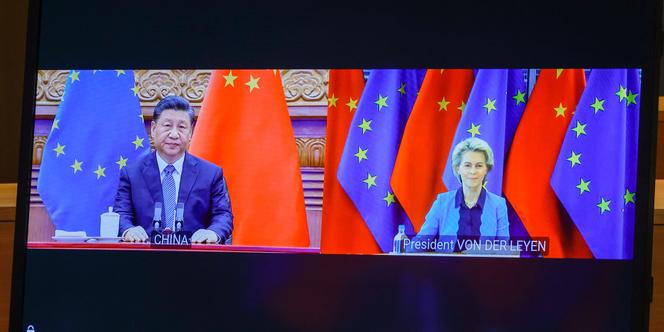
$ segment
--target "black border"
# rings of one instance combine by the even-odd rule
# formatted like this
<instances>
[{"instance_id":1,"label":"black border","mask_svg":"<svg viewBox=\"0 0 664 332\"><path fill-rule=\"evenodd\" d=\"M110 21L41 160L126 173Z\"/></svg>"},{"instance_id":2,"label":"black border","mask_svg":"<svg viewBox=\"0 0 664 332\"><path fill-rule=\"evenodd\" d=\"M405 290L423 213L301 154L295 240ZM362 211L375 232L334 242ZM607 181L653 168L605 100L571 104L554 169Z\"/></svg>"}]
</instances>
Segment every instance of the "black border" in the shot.
<instances>
[{"instance_id":1,"label":"black border","mask_svg":"<svg viewBox=\"0 0 664 332\"><path fill-rule=\"evenodd\" d=\"M103 41L114 41L115 36L103 35L95 42L77 47L65 39L52 38L72 27L64 22L59 29L41 30L44 6L60 6L54 2L30 0L23 103L20 159L14 251L10 330L21 330L26 259L27 218L29 209L32 143L37 67L45 69L58 68L57 64L68 63L70 55L85 67L92 68L109 63L116 56L121 59L119 65L131 66L134 58L143 64L151 63L153 68L173 67L173 59L190 57L203 67L213 68L216 63L237 63L241 67L268 68L270 63L284 63L293 68L316 67L346 68L368 63L376 67L412 67L425 63L472 67L512 66L553 67L562 63L568 68L591 63L593 67L627 66L643 68L642 91L641 109L639 139L639 158L637 191L640 198L637 203L634 258L633 264L631 320L633 330L647 330L652 289L651 263L652 253L655 144L657 129L658 88L661 50L661 1L607 1L595 3L566 0L537 5L533 3L515 1L481 4L470 2L440 5L436 8L451 12L467 10L472 13L476 6L482 6L484 18L492 11L499 17L507 14L506 5L522 6L518 11L524 15L524 22L502 21L493 32L488 24L471 25L467 21L474 16L446 16L446 24L454 28L441 39L455 41L485 33L490 40L497 34L510 30L522 32L529 41L541 37L540 41L530 41L526 45L535 45L540 52L524 49L531 62L509 59L505 50L498 51L499 56L486 60L487 54L473 54L464 59L457 56L450 61L444 58L434 59L433 54L441 48L434 45L423 50L425 56L391 61L395 58L376 56L390 51L388 42L369 45L366 41L383 32L381 17L393 18L400 10L388 7L390 3L362 4L349 4L358 11L344 21L339 21L339 36L330 35L330 43L342 44L355 52L328 54L317 48L311 58L298 57L298 40L315 38L314 30L304 30L298 38L287 37L289 27L280 30L268 25L254 28L270 30L272 43L259 51L277 50L282 43L293 42L293 49L283 49L273 57L244 58L245 52L231 53L224 56L215 53L195 55L190 47L177 48L172 55L164 59L149 57L152 51L144 50L133 55L117 49L105 55ZM641 28L626 30L639 32L637 37L616 29L615 34L617 40L633 39L632 52L622 51L607 57L602 45L597 55L576 40L555 49L555 28L545 28L558 16L562 25L569 23L566 10L579 10L590 15L595 6L604 6L601 12L613 13L624 9L625 4L639 8L635 11L626 10L629 22L643 21ZM223 22L204 22L188 26L193 21L191 17L178 21L175 14L174 41L181 42L187 39L186 32L190 30L198 32L194 45L202 41L200 34L215 26L230 27ZM242 4L216 4L238 14L234 23L247 19L251 20L254 14L262 18L282 15L285 10L278 5L259 10ZM430 11L406 11L405 24L420 24L422 30L437 27L438 12ZM608 29L598 17L588 16L588 24L594 27L578 31L591 41L598 29ZM236 42L239 48L252 46L243 37L251 37L251 31L237 36L221 35L215 42ZM102 9L116 5L120 8L140 7L139 11L158 5L154 3L138 4L120 1L116 3L98 4ZM103 28L94 25L95 20L93 15L83 19L82 27L89 27L88 35L103 32ZM140 40L162 31L154 27L141 35L125 49L138 45ZM304 3L303 14L317 15L322 8ZM424 33L410 42L423 44L432 40ZM38 41L47 33L51 44L56 41L62 45L40 45ZM406 30L401 32L395 31L396 39L411 38ZM81 11L100 14L93 3ZM352 40L342 38L353 34L357 28L364 29ZM183 5L172 0L167 7L173 10ZM49 28L55 28L52 15L45 21ZM62 46L70 53L57 54L52 52ZM157 25L161 17L149 18L150 23ZM134 27L130 23L129 28L118 28L125 34ZM619 27L620 22L609 23L608 28ZM600 39L599 44L613 42L606 38ZM122 15L122 10L118 9L109 15ZM323 31L331 31L331 26L323 25ZM42 46L46 49L45 55L38 52ZM500 47L500 43L492 42L489 46ZM156 40L163 42L167 40L157 35ZM546 32L538 37L537 32L542 29ZM289 3L289 8L301 4ZM544 60L534 64L544 54ZM214 19L211 14L203 20ZM535 29L526 29L529 23ZM225 19L232 16L221 14Z\"/></svg>"},{"instance_id":2,"label":"black border","mask_svg":"<svg viewBox=\"0 0 664 332\"><path fill-rule=\"evenodd\" d=\"M22 322L25 285L25 270L27 246L29 202L31 183L31 167L23 167L32 163L31 158L32 143L34 132L35 92L37 81L37 62L40 34L41 0L29 0L28 9L28 21L26 45L22 111L21 121L19 167L17 187L17 196L12 271L12 280L9 325L9 331L19 331L22 327Z\"/></svg>"}]
</instances>

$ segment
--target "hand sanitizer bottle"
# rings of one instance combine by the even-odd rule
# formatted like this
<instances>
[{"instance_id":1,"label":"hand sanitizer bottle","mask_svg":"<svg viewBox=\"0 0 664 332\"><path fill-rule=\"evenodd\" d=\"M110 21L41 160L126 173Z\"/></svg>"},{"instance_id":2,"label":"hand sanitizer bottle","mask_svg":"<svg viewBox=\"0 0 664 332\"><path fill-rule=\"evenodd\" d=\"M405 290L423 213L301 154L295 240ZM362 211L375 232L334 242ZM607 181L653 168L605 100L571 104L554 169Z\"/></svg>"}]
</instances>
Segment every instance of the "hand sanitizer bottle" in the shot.
<instances>
[{"instance_id":1,"label":"hand sanitizer bottle","mask_svg":"<svg viewBox=\"0 0 664 332\"><path fill-rule=\"evenodd\" d=\"M398 228L398 232L395 236L393 242L393 248L392 253L402 254L406 252L405 247L405 242L408 238L405 233L405 225L399 225Z\"/></svg>"}]
</instances>

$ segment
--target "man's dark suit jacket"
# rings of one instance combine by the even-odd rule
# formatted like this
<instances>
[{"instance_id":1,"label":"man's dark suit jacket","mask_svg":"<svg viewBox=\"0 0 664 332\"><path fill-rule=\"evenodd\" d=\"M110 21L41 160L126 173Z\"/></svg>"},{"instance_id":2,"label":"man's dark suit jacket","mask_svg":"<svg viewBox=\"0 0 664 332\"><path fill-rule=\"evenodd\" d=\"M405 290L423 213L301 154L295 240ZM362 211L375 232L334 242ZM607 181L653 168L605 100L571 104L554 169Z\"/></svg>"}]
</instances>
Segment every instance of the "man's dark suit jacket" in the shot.
<instances>
[{"instance_id":1,"label":"man's dark suit jacket","mask_svg":"<svg viewBox=\"0 0 664 332\"><path fill-rule=\"evenodd\" d=\"M204 227L219 234L222 243L229 237L233 229L233 218L230 201L222 169L218 166L189 154L185 153L178 195L178 203L184 203L184 231L193 232ZM135 226L142 226L149 235L153 229L152 224L155 202L163 202L162 186L155 151L122 169L114 206L114 211L120 214L119 237L128 229ZM165 220L163 211L161 220Z\"/></svg>"}]
</instances>

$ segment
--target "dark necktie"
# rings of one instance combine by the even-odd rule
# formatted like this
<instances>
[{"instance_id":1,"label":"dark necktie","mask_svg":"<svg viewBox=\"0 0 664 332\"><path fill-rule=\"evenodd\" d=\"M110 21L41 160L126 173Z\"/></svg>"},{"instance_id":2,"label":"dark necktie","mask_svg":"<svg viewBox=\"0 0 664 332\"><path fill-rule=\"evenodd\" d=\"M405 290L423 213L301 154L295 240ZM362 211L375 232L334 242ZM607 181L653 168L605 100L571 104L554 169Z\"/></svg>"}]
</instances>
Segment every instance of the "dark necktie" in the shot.
<instances>
[{"instance_id":1,"label":"dark necktie","mask_svg":"<svg viewBox=\"0 0 664 332\"><path fill-rule=\"evenodd\" d=\"M165 175L162 181L162 187L164 202L165 214L165 218L166 224L163 226L173 229L174 221L174 214L176 203L176 188L174 179L172 174L175 170L174 165L168 164L164 170Z\"/></svg>"}]
</instances>

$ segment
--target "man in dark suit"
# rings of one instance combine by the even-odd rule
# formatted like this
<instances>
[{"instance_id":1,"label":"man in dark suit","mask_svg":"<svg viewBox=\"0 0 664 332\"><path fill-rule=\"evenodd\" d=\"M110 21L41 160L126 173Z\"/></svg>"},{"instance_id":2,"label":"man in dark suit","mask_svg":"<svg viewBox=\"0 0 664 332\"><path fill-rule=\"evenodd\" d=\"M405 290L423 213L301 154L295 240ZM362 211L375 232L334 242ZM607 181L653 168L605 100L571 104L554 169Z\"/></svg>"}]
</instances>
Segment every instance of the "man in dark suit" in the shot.
<instances>
[{"instance_id":1,"label":"man in dark suit","mask_svg":"<svg viewBox=\"0 0 664 332\"><path fill-rule=\"evenodd\" d=\"M233 218L230 201L222 169L215 165L187 153L193 130L192 126L194 114L189 104L184 98L177 96L169 96L160 101L155 108L151 128L151 135L156 151L146 155L122 169L114 207L114 211L120 214L120 228L119 233L125 241L140 242L148 240L152 227L155 203L162 202L162 225L174 230L174 213L177 203L184 203L184 231L193 233L191 241L195 243L222 243L230 237L233 227Z\"/></svg>"}]
</instances>

